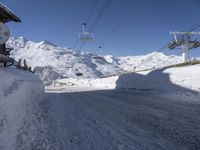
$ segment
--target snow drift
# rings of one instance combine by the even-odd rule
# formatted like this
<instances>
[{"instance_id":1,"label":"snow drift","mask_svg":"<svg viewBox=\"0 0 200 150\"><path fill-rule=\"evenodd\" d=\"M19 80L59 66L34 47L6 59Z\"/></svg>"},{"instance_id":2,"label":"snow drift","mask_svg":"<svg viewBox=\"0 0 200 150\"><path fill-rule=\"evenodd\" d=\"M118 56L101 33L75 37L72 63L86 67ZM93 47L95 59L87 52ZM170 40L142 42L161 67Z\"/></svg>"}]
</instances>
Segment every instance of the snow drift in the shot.
<instances>
[{"instance_id":1,"label":"snow drift","mask_svg":"<svg viewBox=\"0 0 200 150\"><path fill-rule=\"evenodd\" d=\"M125 74L119 77L117 81L116 82L116 88L122 88L152 90L173 91L182 91L185 89L190 89L196 91L200 91L200 65L193 65L191 66L177 67L166 69L162 69L149 72L145 72L135 73Z\"/></svg>"},{"instance_id":2,"label":"snow drift","mask_svg":"<svg viewBox=\"0 0 200 150\"><path fill-rule=\"evenodd\" d=\"M33 119L32 117L32 113L34 109L37 109L39 103L43 96L44 88L42 83L40 79L34 75L28 72L18 70L10 68L1 68L0 71L0 77L1 75L0 82L0 149L8 150L17 149L17 148L13 146L16 145L17 140L18 140L22 139L17 135L24 130L20 129L26 124L28 126L30 126L29 121L27 121Z\"/></svg>"}]
</instances>

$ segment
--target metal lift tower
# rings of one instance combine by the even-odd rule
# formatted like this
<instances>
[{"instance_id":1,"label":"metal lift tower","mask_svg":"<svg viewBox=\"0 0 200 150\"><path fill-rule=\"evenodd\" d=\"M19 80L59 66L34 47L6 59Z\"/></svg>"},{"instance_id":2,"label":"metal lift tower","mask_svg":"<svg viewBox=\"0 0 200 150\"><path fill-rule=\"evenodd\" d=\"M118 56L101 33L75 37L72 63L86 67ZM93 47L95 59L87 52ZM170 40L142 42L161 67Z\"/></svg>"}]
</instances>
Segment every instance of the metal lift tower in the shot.
<instances>
[{"instance_id":1,"label":"metal lift tower","mask_svg":"<svg viewBox=\"0 0 200 150\"><path fill-rule=\"evenodd\" d=\"M168 48L174 50L172 49L181 48L182 50L182 54L184 64L185 63L189 62L189 50L196 48L200 46L200 42L197 38L199 34L200 36L200 32L170 32L170 35L173 35L174 40L168 44Z\"/></svg>"}]
</instances>

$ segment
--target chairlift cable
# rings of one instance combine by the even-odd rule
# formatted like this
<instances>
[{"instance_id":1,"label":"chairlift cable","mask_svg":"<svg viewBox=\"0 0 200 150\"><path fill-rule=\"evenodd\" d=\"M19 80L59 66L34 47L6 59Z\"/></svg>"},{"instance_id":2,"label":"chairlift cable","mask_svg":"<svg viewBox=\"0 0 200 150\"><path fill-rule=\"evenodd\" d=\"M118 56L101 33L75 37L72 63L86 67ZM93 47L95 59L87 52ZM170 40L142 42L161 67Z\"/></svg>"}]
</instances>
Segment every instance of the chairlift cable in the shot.
<instances>
[{"instance_id":1,"label":"chairlift cable","mask_svg":"<svg viewBox=\"0 0 200 150\"><path fill-rule=\"evenodd\" d=\"M163 46L160 50L156 51L153 55L149 56L146 60L142 61L139 65L135 66L138 67L145 63L146 63L150 60L151 60L153 56L157 54L158 52L162 52L162 51L166 50L166 49L168 45L172 40L170 42ZM193 25L193 26L188 28L182 31L188 32L191 32L199 28L200 28L200 24L195 24L197 25ZM178 38L182 37L182 36L181 34Z\"/></svg>"},{"instance_id":2,"label":"chairlift cable","mask_svg":"<svg viewBox=\"0 0 200 150\"><path fill-rule=\"evenodd\" d=\"M82 42L79 49L81 51L84 46L86 43L84 42Z\"/></svg>"},{"instance_id":3,"label":"chairlift cable","mask_svg":"<svg viewBox=\"0 0 200 150\"><path fill-rule=\"evenodd\" d=\"M183 53L181 52L177 52L179 53L174 54L174 56L177 56ZM163 63L163 65L168 61L165 61L159 64L160 67ZM175 59L177 57L173 57L172 59L171 57L171 61ZM162 68L164 67L168 67L166 66L162 66ZM171 65L175 65L177 64L173 64Z\"/></svg>"},{"instance_id":4,"label":"chairlift cable","mask_svg":"<svg viewBox=\"0 0 200 150\"><path fill-rule=\"evenodd\" d=\"M134 9L132 7L128 12L128 14L122 18L118 24L117 23L115 27L114 25L114 27L111 31L106 37L100 44L100 47L104 47L103 46L111 37L118 28L124 23L125 23L125 21L129 18L131 13Z\"/></svg>"},{"instance_id":5,"label":"chairlift cable","mask_svg":"<svg viewBox=\"0 0 200 150\"><path fill-rule=\"evenodd\" d=\"M91 27L90 26L89 32L93 32L96 26L100 21L105 13L105 11L109 6L110 5L112 0L105 0L105 1L98 14L94 22ZM81 49L85 46L85 42L83 42L80 47L80 50L83 50Z\"/></svg>"},{"instance_id":6,"label":"chairlift cable","mask_svg":"<svg viewBox=\"0 0 200 150\"><path fill-rule=\"evenodd\" d=\"M100 21L105 13L105 11L109 6L110 5L112 0L105 0L105 1L97 16L95 20L95 21L91 27L89 31L92 32L93 32L96 26Z\"/></svg>"},{"instance_id":7,"label":"chairlift cable","mask_svg":"<svg viewBox=\"0 0 200 150\"><path fill-rule=\"evenodd\" d=\"M182 31L185 32L190 32L194 31L199 28L200 28L200 23L196 24L191 27L187 28L184 30ZM183 37L183 35L178 35L177 38L179 38ZM171 41L173 41L172 39Z\"/></svg>"},{"instance_id":8,"label":"chairlift cable","mask_svg":"<svg viewBox=\"0 0 200 150\"><path fill-rule=\"evenodd\" d=\"M89 10L91 10L89 14L88 15L87 19L86 20L86 24L88 24L91 18L93 13L94 13L95 8L98 1L99 0L95 0L95 1L91 9ZM79 37L75 42L73 47L73 51L75 49L79 42Z\"/></svg>"},{"instance_id":9,"label":"chairlift cable","mask_svg":"<svg viewBox=\"0 0 200 150\"><path fill-rule=\"evenodd\" d=\"M92 17L94 11L96 7L98 0L94 0L96 1L93 3L92 9L91 7L90 12L86 20L86 23L87 25Z\"/></svg>"},{"instance_id":10,"label":"chairlift cable","mask_svg":"<svg viewBox=\"0 0 200 150\"><path fill-rule=\"evenodd\" d=\"M136 68L140 66L145 63L146 63L152 59L154 55L155 56L158 52L164 52L162 51L166 50L168 44L165 45L160 49L154 53L150 56L145 59L146 60L141 61L141 63L140 64L136 66Z\"/></svg>"},{"instance_id":11,"label":"chairlift cable","mask_svg":"<svg viewBox=\"0 0 200 150\"><path fill-rule=\"evenodd\" d=\"M76 47L79 41L79 39L77 39L74 44L73 49L73 51Z\"/></svg>"}]
</instances>

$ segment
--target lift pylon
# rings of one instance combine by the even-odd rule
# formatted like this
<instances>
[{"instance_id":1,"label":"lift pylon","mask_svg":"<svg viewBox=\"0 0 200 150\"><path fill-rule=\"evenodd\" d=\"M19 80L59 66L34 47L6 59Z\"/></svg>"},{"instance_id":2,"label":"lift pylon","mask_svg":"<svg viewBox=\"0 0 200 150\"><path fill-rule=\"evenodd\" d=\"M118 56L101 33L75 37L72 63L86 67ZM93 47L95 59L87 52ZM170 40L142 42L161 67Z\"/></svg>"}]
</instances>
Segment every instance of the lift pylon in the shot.
<instances>
[{"instance_id":1,"label":"lift pylon","mask_svg":"<svg viewBox=\"0 0 200 150\"><path fill-rule=\"evenodd\" d=\"M168 46L169 49L175 49L180 47L182 50L182 54L183 62L185 63L189 62L189 50L196 48L200 46L200 42L197 38L198 35L200 35L200 32L170 32L170 35L172 35L174 39L174 40L169 43Z\"/></svg>"}]
</instances>

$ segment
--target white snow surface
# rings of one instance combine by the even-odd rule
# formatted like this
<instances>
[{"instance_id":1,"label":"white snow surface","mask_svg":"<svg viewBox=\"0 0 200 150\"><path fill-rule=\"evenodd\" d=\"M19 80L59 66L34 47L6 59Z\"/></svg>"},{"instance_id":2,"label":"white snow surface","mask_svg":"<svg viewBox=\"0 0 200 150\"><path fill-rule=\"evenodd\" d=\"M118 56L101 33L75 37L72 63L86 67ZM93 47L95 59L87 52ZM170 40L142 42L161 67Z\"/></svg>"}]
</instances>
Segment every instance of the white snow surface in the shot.
<instances>
[{"instance_id":1,"label":"white snow surface","mask_svg":"<svg viewBox=\"0 0 200 150\"><path fill-rule=\"evenodd\" d=\"M89 53L81 52L77 52L67 48L62 48L55 45L51 43L46 41L38 42L29 41L22 37L18 37L16 38L12 37L8 42L8 46L12 47L15 49L11 52L11 56L18 60L22 58L26 59L29 65L36 69L36 73L44 82L47 85L51 84L54 80L58 79L67 78L77 78L76 73L82 73L82 78L96 78L129 72L133 71L135 67L139 65L139 67L135 70L147 69L155 67L160 67L181 62L181 56L167 56L162 53L156 53L154 52L147 55L139 56L115 57L110 55L104 56L100 59L94 59L97 55ZM146 58L152 57L147 63L140 65Z\"/></svg>"},{"instance_id":2,"label":"white snow surface","mask_svg":"<svg viewBox=\"0 0 200 150\"><path fill-rule=\"evenodd\" d=\"M17 38L10 38L10 39L7 44L11 47L15 47L11 54L17 61L21 58L22 58L26 59L29 65L36 69L36 74L44 81L51 81L60 78L72 77L76 77L77 72L78 73L82 73L84 78L94 78L99 77L105 75L110 75L122 72L123 70L117 66L114 65L108 62L103 58L99 60L92 58L96 55L82 52L76 52L66 48L62 48L52 44L46 41L43 41L38 43L30 41L27 40L21 37Z\"/></svg>"},{"instance_id":3,"label":"white snow surface","mask_svg":"<svg viewBox=\"0 0 200 150\"><path fill-rule=\"evenodd\" d=\"M175 90L181 91L185 89L188 89L196 91L200 91L200 65L190 65L192 66L176 67L165 69L161 69L153 71L149 71L137 73L126 74L119 77L118 81L116 81L116 88L123 88L144 89L154 90L173 91L177 91Z\"/></svg>"},{"instance_id":4,"label":"white snow surface","mask_svg":"<svg viewBox=\"0 0 200 150\"><path fill-rule=\"evenodd\" d=\"M2 117L0 124L0 149L64 149L69 150L73 149L84 150L94 149L99 150L105 149L118 150L122 149L131 150L153 149L156 150L172 150L176 149L191 150L200 149L200 134L199 125L200 121L199 117L200 95L200 65L178 67L133 73L126 73L134 70L134 64L140 64L141 61L149 56L120 57L106 56L102 59L94 60L92 54L74 52L72 50L60 48L46 41L38 43L28 41L23 38L11 38L9 44L15 46L15 50L11 54L17 59L23 57L34 67L35 67L39 77L46 82L51 81L51 85L47 87L44 99L39 103L42 93L42 84L39 79L21 71L10 69L1 69L0 73L3 77L0 83L2 89L0 91L0 112ZM159 67L166 62L167 64L174 63L174 57L177 62L181 59L176 56L166 56L161 53L157 53L154 59L145 65L142 65L140 69ZM100 77L121 73L122 74L113 76L101 78ZM76 73L83 73L83 77L77 77ZM172 57L173 61L169 58Z\"/></svg>"},{"instance_id":5,"label":"white snow surface","mask_svg":"<svg viewBox=\"0 0 200 150\"><path fill-rule=\"evenodd\" d=\"M177 67L167 69L163 69L145 72L122 74L124 75L100 79L70 79L72 78L58 80L52 84L52 87L48 87L45 100L48 105L49 113L50 117L48 122L52 124L53 131L51 135L54 140L47 142L50 144L54 142L52 147L60 149L86 149L84 150L95 149L100 150L104 149L119 150L123 149L130 150L142 150L146 149L161 150L176 150L180 149L187 150L195 150L200 149L200 133L198 128L200 121L199 117L200 95L200 65L195 65L191 66Z\"/></svg>"},{"instance_id":6,"label":"white snow surface","mask_svg":"<svg viewBox=\"0 0 200 150\"><path fill-rule=\"evenodd\" d=\"M32 132L31 127L33 124L33 112L37 109L39 102L43 99L44 89L43 84L39 78L32 74L28 72L22 71L12 68L0 68L0 77L1 75L0 82L0 150L13 150L18 149L18 146L20 146L20 141L26 136L23 136L27 134L23 128L28 128L30 133Z\"/></svg>"},{"instance_id":7,"label":"white snow surface","mask_svg":"<svg viewBox=\"0 0 200 150\"><path fill-rule=\"evenodd\" d=\"M149 150L196 150L200 148L200 144L199 125L200 121L199 117L199 107L200 102L198 96L193 95L193 99L185 99L177 97L169 97L161 94L157 94L144 91L123 90L119 89L115 90L80 91L80 88L75 88L77 89L68 93L68 89L61 92L55 91L47 92L44 101L44 106L48 108L48 118L44 118L49 125L45 130L41 130L38 142L33 149L44 149L85 150L89 150L93 149L98 150ZM50 134L44 135L47 129ZM42 117L46 117L46 115L42 115Z\"/></svg>"},{"instance_id":8,"label":"white snow surface","mask_svg":"<svg viewBox=\"0 0 200 150\"><path fill-rule=\"evenodd\" d=\"M200 65L190 65L192 66L176 67L166 69L162 69L151 71L144 71L135 73L131 73L123 74L119 76L114 76L106 78L93 79L71 78L61 79L54 81L52 85L48 88L56 88L60 87L61 88L65 88L70 86L79 87L93 87L103 89L107 89L122 88L140 90L146 90L167 91L172 91L176 90L180 91L184 91L185 88L188 89L196 91L200 91Z\"/></svg>"}]
</instances>

